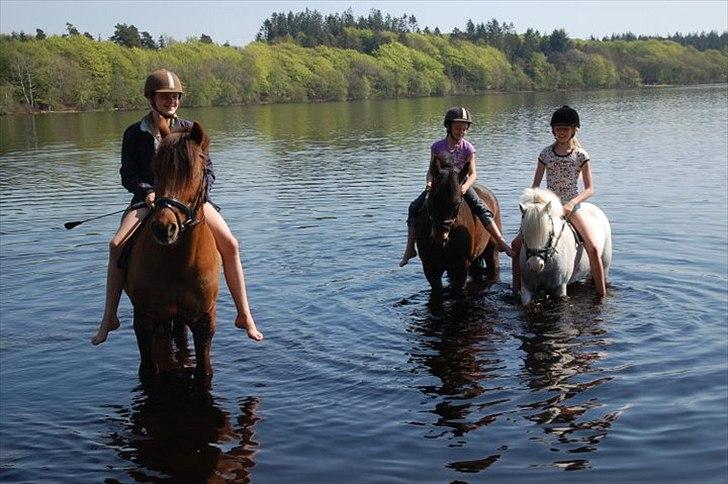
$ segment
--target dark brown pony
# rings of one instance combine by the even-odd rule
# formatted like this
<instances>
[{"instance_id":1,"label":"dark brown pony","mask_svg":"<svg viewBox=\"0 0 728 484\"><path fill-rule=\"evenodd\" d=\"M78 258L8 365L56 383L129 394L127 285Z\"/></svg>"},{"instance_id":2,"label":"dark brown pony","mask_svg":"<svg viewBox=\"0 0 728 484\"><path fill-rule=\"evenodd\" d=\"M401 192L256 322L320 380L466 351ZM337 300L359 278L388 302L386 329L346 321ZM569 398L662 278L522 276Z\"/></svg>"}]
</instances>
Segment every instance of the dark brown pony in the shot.
<instances>
[{"instance_id":1,"label":"dark brown pony","mask_svg":"<svg viewBox=\"0 0 728 484\"><path fill-rule=\"evenodd\" d=\"M209 380L212 374L210 358L211 341L216 327L216 307L220 270L220 258L212 234L204 220L205 182L204 174L209 140L198 123L194 123L189 131L171 133L163 139L153 162L156 198L154 207L138 233L130 254L125 281L125 289L134 307L134 327L140 354L140 377L144 379L171 371L175 366L173 355L173 341L181 351L186 350L188 326L193 335L197 376Z\"/></svg>"},{"instance_id":2,"label":"dark brown pony","mask_svg":"<svg viewBox=\"0 0 728 484\"><path fill-rule=\"evenodd\" d=\"M430 166L433 182L425 204L418 214L415 223L417 249L422 262L425 275L433 290L442 290L442 274L447 272L450 286L455 289L464 289L470 271L475 260L482 259L485 263L484 279L490 282L497 280L499 272L499 262L497 245L463 197L457 171L448 160L436 156ZM494 194L483 186L475 185L475 190L493 214L494 222L501 229L500 211L498 202Z\"/></svg>"}]
</instances>

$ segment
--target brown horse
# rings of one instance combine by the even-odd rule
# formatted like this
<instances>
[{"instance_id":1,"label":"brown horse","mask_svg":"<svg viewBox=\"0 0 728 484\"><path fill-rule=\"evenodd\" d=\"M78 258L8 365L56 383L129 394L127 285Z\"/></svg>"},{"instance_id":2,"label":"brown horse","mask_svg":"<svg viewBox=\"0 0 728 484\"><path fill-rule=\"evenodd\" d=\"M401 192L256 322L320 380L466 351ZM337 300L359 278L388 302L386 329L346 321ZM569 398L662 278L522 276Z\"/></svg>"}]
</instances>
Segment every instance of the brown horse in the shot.
<instances>
[{"instance_id":1,"label":"brown horse","mask_svg":"<svg viewBox=\"0 0 728 484\"><path fill-rule=\"evenodd\" d=\"M125 281L125 289L134 307L134 327L140 354L140 378L145 379L173 369L173 341L181 351L186 349L188 326L193 335L197 376L209 380L212 374L210 358L211 341L216 327L216 307L220 270L220 258L213 236L204 220L205 184L204 172L209 140L198 123L194 123L189 131L172 133L163 139L153 162L156 198L154 207L138 233L130 254Z\"/></svg>"},{"instance_id":2,"label":"brown horse","mask_svg":"<svg viewBox=\"0 0 728 484\"><path fill-rule=\"evenodd\" d=\"M431 163L430 172L433 178L433 183L425 204L418 214L415 222L416 240L418 250L426 277L433 290L442 290L442 274L447 272L450 286L455 289L464 289L471 268L478 259L482 259L486 266L484 277L489 283L497 280L499 272L499 261L497 244L471 209L463 197L457 171L448 160L436 156ZM493 214L494 223L501 229L500 209L495 195L485 187L476 184L475 190Z\"/></svg>"}]
</instances>

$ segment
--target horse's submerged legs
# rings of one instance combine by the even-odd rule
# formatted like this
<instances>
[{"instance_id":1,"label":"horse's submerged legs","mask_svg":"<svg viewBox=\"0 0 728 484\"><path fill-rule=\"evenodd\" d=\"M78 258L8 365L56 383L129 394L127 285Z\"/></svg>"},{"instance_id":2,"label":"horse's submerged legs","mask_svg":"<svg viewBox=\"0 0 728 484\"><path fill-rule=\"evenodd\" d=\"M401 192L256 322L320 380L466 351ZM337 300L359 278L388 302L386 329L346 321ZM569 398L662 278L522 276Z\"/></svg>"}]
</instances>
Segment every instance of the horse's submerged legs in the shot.
<instances>
[{"instance_id":1,"label":"horse's submerged legs","mask_svg":"<svg viewBox=\"0 0 728 484\"><path fill-rule=\"evenodd\" d=\"M158 373L158 369L154 360L153 350L154 338L152 323L146 319L141 315L134 311L134 321L133 325L139 350L140 357L139 376L142 381L147 381L151 378L155 377Z\"/></svg>"},{"instance_id":2,"label":"horse's submerged legs","mask_svg":"<svg viewBox=\"0 0 728 484\"><path fill-rule=\"evenodd\" d=\"M451 265L448 269L448 277L451 289L462 290L465 288L467 282L468 270L469 265L467 261L463 261L456 264Z\"/></svg>"},{"instance_id":3,"label":"horse's submerged legs","mask_svg":"<svg viewBox=\"0 0 728 484\"><path fill-rule=\"evenodd\" d=\"M196 366L195 372L197 377L207 381L212 377L213 371L210 358L211 350L211 342L216 329L216 312L214 308L210 312L205 314L196 321L190 324L190 328L192 332L195 350Z\"/></svg>"},{"instance_id":4,"label":"horse's submerged legs","mask_svg":"<svg viewBox=\"0 0 728 484\"><path fill-rule=\"evenodd\" d=\"M490 282L495 282L499 279L500 267L499 251L492 239L486 246L483 252L479 258L483 260L485 264L484 280Z\"/></svg>"},{"instance_id":5,"label":"horse's submerged legs","mask_svg":"<svg viewBox=\"0 0 728 484\"><path fill-rule=\"evenodd\" d=\"M428 281L431 287L435 291L440 291L443 289L442 282L442 276L444 272L443 267L435 267L431 264L423 264L423 270Z\"/></svg>"}]
</instances>

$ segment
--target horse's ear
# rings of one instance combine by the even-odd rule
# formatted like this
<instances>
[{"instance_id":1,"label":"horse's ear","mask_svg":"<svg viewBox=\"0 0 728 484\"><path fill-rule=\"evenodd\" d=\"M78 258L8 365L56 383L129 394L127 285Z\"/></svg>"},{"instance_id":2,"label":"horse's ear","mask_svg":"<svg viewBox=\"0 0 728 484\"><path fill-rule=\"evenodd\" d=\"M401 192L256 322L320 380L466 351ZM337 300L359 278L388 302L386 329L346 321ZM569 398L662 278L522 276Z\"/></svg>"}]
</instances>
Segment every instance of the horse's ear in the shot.
<instances>
[{"instance_id":1,"label":"horse's ear","mask_svg":"<svg viewBox=\"0 0 728 484\"><path fill-rule=\"evenodd\" d=\"M550 209L551 207L552 201L549 201L544 207L544 212L549 213L550 213Z\"/></svg>"},{"instance_id":2,"label":"horse's ear","mask_svg":"<svg viewBox=\"0 0 728 484\"><path fill-rule=\"evenodd\" d=\"M436 173L438 174L449 168L451 168L452 164L451 160L449 158L448 153L444 152L445 153L439 153L434 155L431 165L431 171L434 175Z\"/></svg>"},{"instance_id":3,"label":"horse's ear","mask_svg":"<svg viewBox=\"0 0 728 484\"><path fill-rule=\"evenodd\" d=\"M192 126L190 133L190 139L200 146L201 146L202 150L206 152L209 144L209 139L202 127L199 123L195 121Z\"/></svg>"},{"instance_id":4,"label":"horse's ear","mask_svg":"<svg viewBox=\"0 0 728 484\"><path fill-rule=\"evenodd\" d=\"M523 216L523 214L525 214L526 209L524 205L521 203L519 203L519 208Z\"/></svg>"}]
</instances>

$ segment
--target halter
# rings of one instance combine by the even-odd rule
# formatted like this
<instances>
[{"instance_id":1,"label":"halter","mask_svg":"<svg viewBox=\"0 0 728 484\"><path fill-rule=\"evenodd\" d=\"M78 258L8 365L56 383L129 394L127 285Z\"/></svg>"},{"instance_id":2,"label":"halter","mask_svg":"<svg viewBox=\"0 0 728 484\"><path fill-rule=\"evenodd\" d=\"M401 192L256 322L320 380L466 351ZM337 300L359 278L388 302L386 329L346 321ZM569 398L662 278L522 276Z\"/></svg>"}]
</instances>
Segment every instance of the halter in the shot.
<instances>
[{"instance_id":1,"label":"halter","mask_svg":"<svg viewBox=\"0 0 728 484\"><path fill-rule=\"evenodd\" d=\"M432 210L430 210L430 206L431 198L428 193L426 205L428 216L430 221L433 226L438 228L443 231L449 231L452 225L455 221L459 212L460 205L462 204L463 198L461 197L459 202L454 208L449 218L442 219L438 219L433 216Z\"/></svg>"},{"instance_id":2,"label":"halter","mask_svg":"<svg viewBox=\"0 0 728 484\"><path fill-rule=\"evenodd\" d=\"M547 245L541 249L529 248L525 242L525 237L524 240L523 245L526 250L526 260L534 256L539 257L546 263L551 256L555 253L558 252L556 248L565 228L569 223L565 220L557 237L555 233L553 217L549 214L549 219L551 223L551 228Z\"/></svg>"},{"instance_id":3,"label":"halter","mask_svg":"<svg viewBox=\"0 0 728 484\"><path fill-rule=\"evenodd\" d=\"M187 216L187 220L182 223L177 211L173 210L177 224L180 228L180 233L184 232L187 228L192 228L202 221L196 217L196 214L202 204L202 195L204 187L204 183L203 183L194 200L191 206L189 206L177 199L172 197L162 197L155 200L153 209L149 215L164 208L176 208L181 211Z\"/></svg>"}]
</instances>

